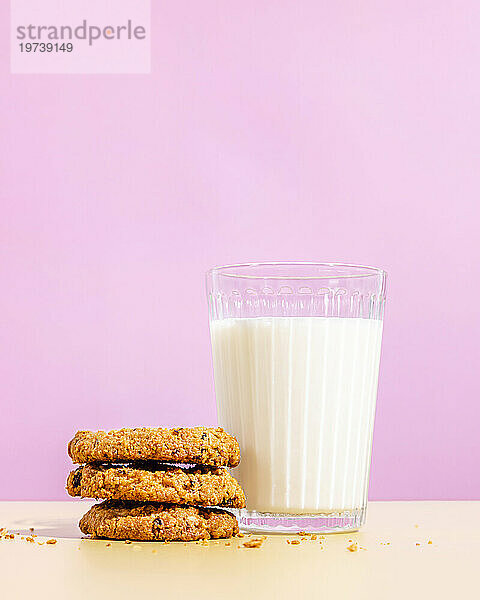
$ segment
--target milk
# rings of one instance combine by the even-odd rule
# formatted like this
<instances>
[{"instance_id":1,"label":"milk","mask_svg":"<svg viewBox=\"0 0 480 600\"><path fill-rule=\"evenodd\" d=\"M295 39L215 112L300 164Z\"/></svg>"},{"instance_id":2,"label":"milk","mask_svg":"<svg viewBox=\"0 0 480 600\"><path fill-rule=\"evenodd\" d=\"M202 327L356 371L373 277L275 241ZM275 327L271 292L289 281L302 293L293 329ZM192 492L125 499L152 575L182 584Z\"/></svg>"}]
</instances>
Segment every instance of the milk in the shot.
<instances>
[{"instance_id":1,"label":"milk","mask_svg":"<svg viewBox=\"0 0 480 600\"><path fill-rule=\"evenodd\" d=\"M364 507L366 501L382 332L382 321L373 319L320 317L263 317L216 320L211 322L215 383L219 424L239 439L243 460L233 472L245 490L248 510L264 512L302 514L323 512L328 513Z\"/></svg>"}]
</instances>

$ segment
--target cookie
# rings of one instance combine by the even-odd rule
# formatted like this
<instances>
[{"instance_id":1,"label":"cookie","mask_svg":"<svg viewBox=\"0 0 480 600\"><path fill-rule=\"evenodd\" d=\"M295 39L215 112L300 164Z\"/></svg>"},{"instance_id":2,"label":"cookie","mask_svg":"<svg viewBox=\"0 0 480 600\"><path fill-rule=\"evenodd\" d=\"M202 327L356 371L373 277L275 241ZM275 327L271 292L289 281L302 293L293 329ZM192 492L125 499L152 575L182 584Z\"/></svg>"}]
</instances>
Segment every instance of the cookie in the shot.
<instances>
[{"instance_id":1,"label":"cookie","mask_svg":"<svg viewBox=\"0 0 480 600\"><path fill-rule=\"evenodd\" d=\"M168 429L158 428L144 428L124 429L105 432L78 431L69 444L68 452L74 463L107 462L129 462L141 460L151 460L178 463L236 467L240 460L240 452L237 440L220 428L193 427Z\"/></svg>"},{"instance_id":2,"label":"cookie","mask_svg":"<svg viewBox=\"0 0 480 600\"><path fill-rule=\"evenodd\" d=\"M236 518L229 512L219 509L192 507L172 504L152 503L143 503L114 500L108 500L93 506L81 519L79 525L82 532L97 537L113 539L123 539L145 541L153 540L162 541L190 541L214 538L228 538L238 533L238 526Z\"/></svg>"},{"instance_id":3,"label":"cookie","mask_svg":"<svg viewBox=\"0 0 480 600\"><path fill-rule=\"evenodd\" d=\"M149 501L206 506L222 506L236 508L245 508L245 496L239 483L224 468L200 467L183 468L148 462L116 465L87 464L70 473L67 480L67 491L72 496L80 496L85 498Z\"/></svg>"}]
</instances>

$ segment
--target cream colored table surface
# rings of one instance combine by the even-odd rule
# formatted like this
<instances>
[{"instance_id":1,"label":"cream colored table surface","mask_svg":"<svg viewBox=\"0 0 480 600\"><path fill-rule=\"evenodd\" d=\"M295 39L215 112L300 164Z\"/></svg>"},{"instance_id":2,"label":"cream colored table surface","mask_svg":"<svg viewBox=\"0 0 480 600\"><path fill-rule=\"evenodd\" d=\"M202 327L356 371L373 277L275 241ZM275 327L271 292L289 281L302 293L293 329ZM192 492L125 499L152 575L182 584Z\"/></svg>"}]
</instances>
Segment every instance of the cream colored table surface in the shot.
<instances>
[{"instance_id":1,"label":"cream colored table surface","mask_svg":"<svg viewBox=\"0 0 480 600\"><path fill-rule=\"evenodd\" d=\"M200 599L205 598L317 598L393 599L402 598L480 598L478 579L480 572L480 502L379 502L370 504L367 526L359 533L326 535L324 540L303 541L298 545L287 544L287 540L301 539L293 535L269 535L260 549L247 549L242 546L250 537L232 540L228 547L225 541L210 541L208 545L175 543L126 543L83 539L76 525L79 518L89 507L90 502L0 502L0 526L21 534L13 540L0 540L0 598L178 598ZM20 538L30 534L29 527L34 527L38 536L32 544ZM350 539L366 549L351 553L347 550ZM53 537L58 540L55 545L37 544Z\"/></svg>"}]
</instances>

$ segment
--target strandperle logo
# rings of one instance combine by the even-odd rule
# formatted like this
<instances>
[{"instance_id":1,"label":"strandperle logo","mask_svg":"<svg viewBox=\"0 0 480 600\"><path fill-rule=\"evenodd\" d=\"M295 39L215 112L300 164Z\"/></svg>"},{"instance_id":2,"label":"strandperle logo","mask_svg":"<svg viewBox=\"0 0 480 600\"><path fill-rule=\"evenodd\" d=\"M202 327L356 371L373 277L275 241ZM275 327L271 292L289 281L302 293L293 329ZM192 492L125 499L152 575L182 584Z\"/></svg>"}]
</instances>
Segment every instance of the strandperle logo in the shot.
<instances>
[{"instance_id":1,"label":"strandperle logo","mask_svg":"<svg viewBox=\"0 0 480 600\"><path fill-rule=\"evenodd\" d=\"M134 24L130 19L125 23L121 25L106 25L90 24L85 18L79 25L48 25L44 24L40 25L30 24L17 26L16 31L17 40L28 42L58 42L87 41L90 47L98 40L144 40L146 37L146 26Z\"/></svg>"},{"instance_id":2,"label":"strandperle logo","mask_svg":"<svg viewBox=\"0 0 480 600\"><path fill-rule=\"evenodd\" d=\"M151 72L151 0L11 0L10 64L12 73L27 74L33 73L52 74L109 74L132 73L147 74Z\"/></svg>"}]
</instances>

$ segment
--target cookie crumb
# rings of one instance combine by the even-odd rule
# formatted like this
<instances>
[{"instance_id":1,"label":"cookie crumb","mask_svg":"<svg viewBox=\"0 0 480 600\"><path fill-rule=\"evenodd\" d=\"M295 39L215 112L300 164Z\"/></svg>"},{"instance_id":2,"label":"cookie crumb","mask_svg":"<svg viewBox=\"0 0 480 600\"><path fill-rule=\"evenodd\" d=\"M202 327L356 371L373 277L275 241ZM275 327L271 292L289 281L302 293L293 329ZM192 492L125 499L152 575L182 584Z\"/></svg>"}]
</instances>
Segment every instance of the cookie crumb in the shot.
<instances>
[{"instance_id":1,"label":"cookie crumb","mask_svg":"<svg viewBox=\"0 0 480 600\"><path fill-rule=\"evenodd\" d=\"M243 546L247 548L260 548L264 540L260 538L252 538L252 539L248 541L243 543Z\"/></svg>"},{"instance_id":2,"label":"cookie crumb","mask_svg":"<svg viewBox=\"0 0 480 600\"><path fill-rule=\"evenodd\" d=\"M37 542L38 545L44 545L44 542Z\"/></svg>"},{"instance_id":3,"label":"cookie crumb","mask_svg":"<svg viewBox=\"0 0 480 600\"><path fill-rule=\"evenodd\" d=\"M131 541L127 539L124 543L127 544L131 544L132 542Z\"/></svg>"},{"instance_id":4,"label":"cookie crumb","mask_svg":"<svg viewBox=\"0 0 480 600\"><path fill-rule=\"evenodd\" d=\"M111 545L111 543L107 543L106 546L106 547L110 547Z\"/></svg>"},{"instance_id":5,"label":"cookie crumb","mask_svg":"<svg viewBox=\"0 0 480 600\"><path fill-rule=\"evenodd\" d=\"M55 539L50 539L46 541L46 544L52 545L57 543L57 540Z\"/></svg>"},{"instance_id":6,"label":"cookie crumb","mask_svg":"<svg viewBox=\"0 0 480 600\"><path fill-rule=\"evenodd\" d=\"M419 544L417 541L416 546L420 546L420 542Z\"/></svg>"},{"instance_id":7,"label":"cookie crumb","mask_svg":"<svg viewBox=\"0 0 480 600\"><path fill-rule=\"evenodd\" d=\"M292 540L289 542L293 545L299 545L300 543L300 541L298 540Z\"/></svg>"},{"instance_id":8,"label":"cookie crumb","mask_svg":"<svg viewBox=\"0 0 480 600\"><path fill-rule=\"evenodd\" d=\"M358 545L355 543L351 543L347 548L348 551L351 552L357 552L358 550Z\"/></svg>"},{"instance_id":9,"label":"cookie crumb","mask_svg":"<svg viewBox=\"0 0 480 600\"><path fill-rule=\"evenodd\" d=\"M232 544L230 542L226 542L225 545L225 546L229 546Z\"/></svg>"},{"instance_id":10,"label":"cookie crumb","mask_svg":"<svg viewBox=\"0 0 480 600\"><path fill-rule=\"evenodd\" d=\"M429 540L427 543L430 545L433 543L432 540Z\"/></svg>"},{"instance_id":11,"label":"cookie crumb","mask_svg":"<svg viewBox=\"0 0 480 600\"><path fill-rule=\"evenodd\" d=\"M33 544L34 540L33 537L29 536L27 536L26 539L27 542L32 542Z\"/></svg>"},{"instance_id":12,"label":"cookie crumb","mask_svg":"<svg viewBox=\"0 0 480 600\"><path fill-rule=\"evenodd\" d=\"M245 537L244 534L240 533L239 534L238 532L237 537L241 538Z\"/></svg>"}]
</instances>

